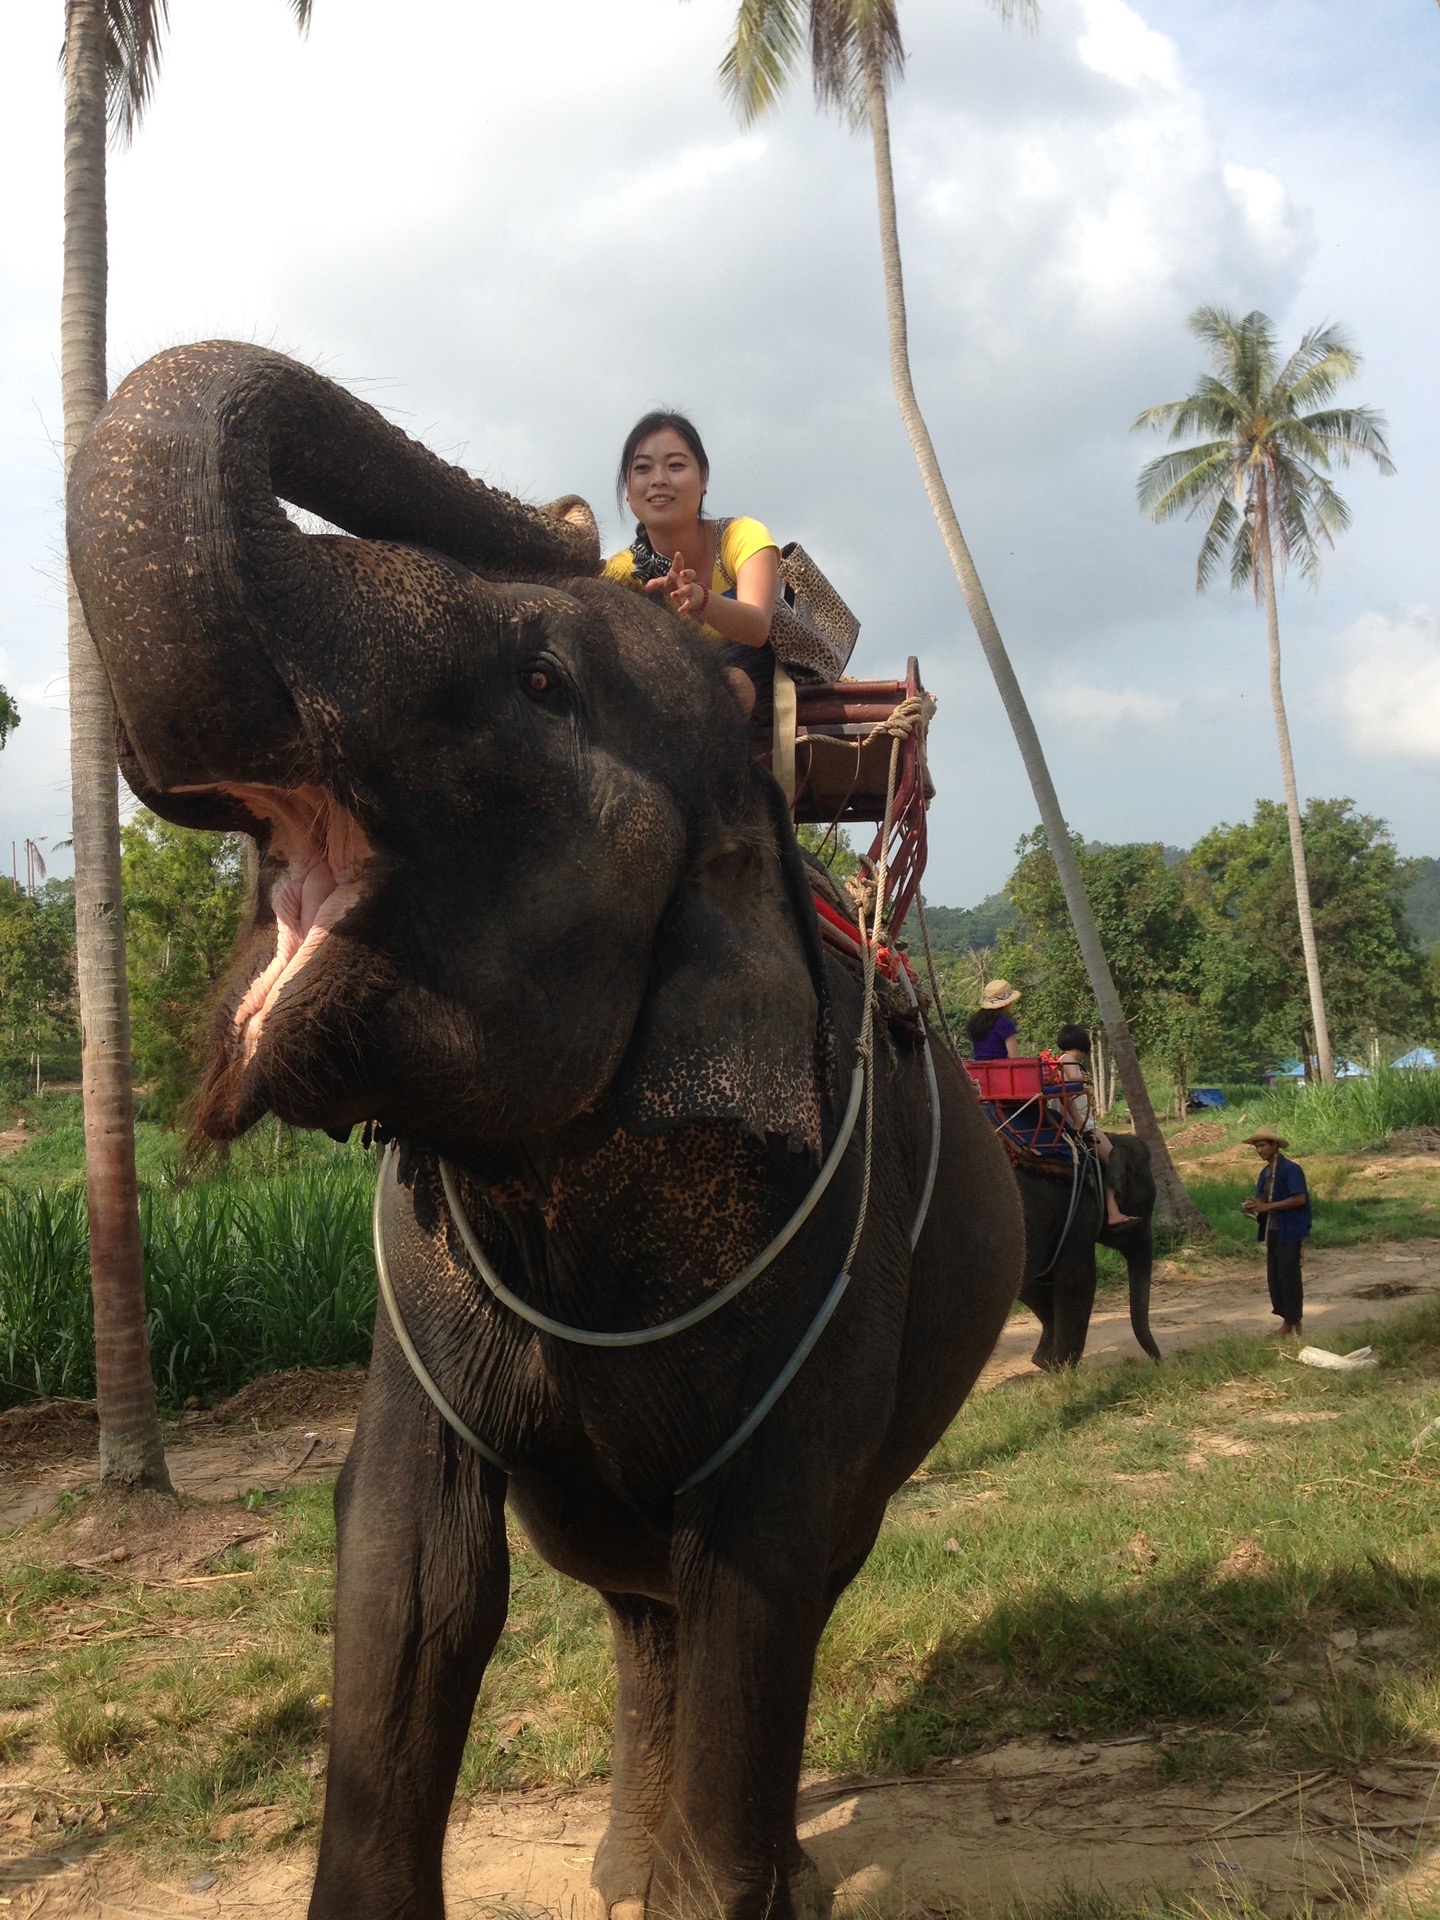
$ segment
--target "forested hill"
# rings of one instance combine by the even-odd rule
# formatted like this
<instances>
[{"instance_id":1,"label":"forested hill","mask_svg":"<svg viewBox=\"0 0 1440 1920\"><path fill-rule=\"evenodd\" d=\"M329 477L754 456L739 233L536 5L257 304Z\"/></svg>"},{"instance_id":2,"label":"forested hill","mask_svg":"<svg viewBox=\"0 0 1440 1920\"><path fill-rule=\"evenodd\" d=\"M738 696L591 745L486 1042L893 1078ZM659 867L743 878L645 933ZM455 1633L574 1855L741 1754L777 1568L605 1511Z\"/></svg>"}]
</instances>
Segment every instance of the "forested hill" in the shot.
<instances>
[{"instance_id":1,"label":"forested hill","mask_svg":"<svg viewBox=\"0 0 1440 1920\"><path fill-rule=\"evenodd\" d=\"M1427 950L1440 946L1440 859L1421 857L1410 863L1415 877L1403 896L1406 915L1422 946Z\"/></svg>"},{"instance_id":2,"label":"forested hill","mask_svg":"<svg viewBox=\"0 0 1440 1920\"><path fill-rule=\"evenodd\" d=\"M1014 921L1016 913L1007 893L1003 890L988 897L972 909L936 906L926 902L926 917L933 949L940 953L963 954L973 949L994 947L1001 929Z\"/></svg>"},{"instance_id":3,"label":"forested hill","mask_svg":"<svg viewBox=\"0 0 1440 1920\"><path fill-rule=\"evenodd\" d=\"M995 945L1000 931L1015 920L1015 910L1006 891L1001 889L972 908L944 907L925 902L932 945L937 952L960 954ZM1402 895L1405 913L1422 947L1428 951L1440 945L1440 858L1420 857L1408 863L1415 877ZM1189 850L1167 847L1163 850L1167 866L1176 864ZM1103 843L1088 844L1087 851L1096 851Z\"/></svg>"}]
</instances>

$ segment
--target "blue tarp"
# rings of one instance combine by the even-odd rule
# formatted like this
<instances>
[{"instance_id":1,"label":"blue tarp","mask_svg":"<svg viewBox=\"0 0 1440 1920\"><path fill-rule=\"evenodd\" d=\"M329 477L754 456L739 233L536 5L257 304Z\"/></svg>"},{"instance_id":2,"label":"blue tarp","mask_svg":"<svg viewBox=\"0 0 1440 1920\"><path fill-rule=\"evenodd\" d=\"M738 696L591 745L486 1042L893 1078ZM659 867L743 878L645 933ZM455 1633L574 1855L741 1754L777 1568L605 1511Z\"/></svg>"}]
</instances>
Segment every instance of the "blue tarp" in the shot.
<instances>
[{"instance_id":1,"label":"blue tarp","mask_svg":"<svg viewBox=\"0 0 1440 1920\"><path fill-rule=\"evenodd\" d=\"M1440 1067L1440 1057L1433 1048L1417 1047L1392 1063L1396 1069L1412 1069L1435 1070Z\"/></svg>"},{"instance_id":2,"label":"blue tarp","mask_svg":"<svg viewBox=\"0 0 1440 1920\"><path fill-rule=\"evenodd\" d=\"M1227 1102L1223 1090L1216 1088L1190 1088L1187 1093L1187 1106L1191 1109L1218 1108L1226 1106Z\"/></svg>"}]
</instances>

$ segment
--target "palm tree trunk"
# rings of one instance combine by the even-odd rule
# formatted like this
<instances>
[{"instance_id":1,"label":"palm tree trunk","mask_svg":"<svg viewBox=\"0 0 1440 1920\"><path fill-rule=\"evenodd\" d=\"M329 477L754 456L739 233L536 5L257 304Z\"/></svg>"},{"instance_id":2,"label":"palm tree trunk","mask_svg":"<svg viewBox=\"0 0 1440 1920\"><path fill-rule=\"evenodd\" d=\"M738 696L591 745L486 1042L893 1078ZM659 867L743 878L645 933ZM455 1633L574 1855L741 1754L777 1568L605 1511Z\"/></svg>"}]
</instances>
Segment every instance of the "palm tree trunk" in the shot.
<instances>
[{"instance_id":1,"label":"palm tree trunk","mask_svg":"<svg viewBox=\"0 0 1440 1920\"><path fill-rule=\"evenodd\" d=\"M1157 1185L1158 1223L1192 1237L1207 1237L1211 1229L1175 1171L1154 1109L1084 887L1071 835L1064 819L1035 728L957 518L914 390L909 361L907 324L883 74L875 47L867 41L864 51L868 111L873 143L893 385L928 497L1018 745L1055 863L1081 954L1137 1134L1149 1148Z\"/></svg>"},{"instance_id":2,"label":"palm tree trunk","mask_svg":"<svg viewBox=\"0 0 1440 1920\"><path fill-rule=\"evenodd\" d=\"M1268 522L1268 502L1263 483L1257 495L1257 556L1263 576L1269 647L1269 680L1285 795L1297 909L1321 1082L1334 1082L1334 1061L1328 1029L1312 911L1299 800L1281 676L1281 657L1272 545ZM1307 1080L1311 1076L1308 1052L1304 1061Z\"/></svg>"},{"instance_id":3,"label":"palm tree trunk","mask_svg":"<svg viewBox=\"0 0 1440 1920\"><path fill-rule=\"evenodd\" d=\"M115 722L108 682L90 637L72 579L67 578L75 892L88 1207L102 1485L169 1489L148 1349L136 1180L129 1015L121 905ZM105 0L67 0L65 51L64 258L61 327L66 471L105 399L106 219Z\"/></svg>"}]
</instances>

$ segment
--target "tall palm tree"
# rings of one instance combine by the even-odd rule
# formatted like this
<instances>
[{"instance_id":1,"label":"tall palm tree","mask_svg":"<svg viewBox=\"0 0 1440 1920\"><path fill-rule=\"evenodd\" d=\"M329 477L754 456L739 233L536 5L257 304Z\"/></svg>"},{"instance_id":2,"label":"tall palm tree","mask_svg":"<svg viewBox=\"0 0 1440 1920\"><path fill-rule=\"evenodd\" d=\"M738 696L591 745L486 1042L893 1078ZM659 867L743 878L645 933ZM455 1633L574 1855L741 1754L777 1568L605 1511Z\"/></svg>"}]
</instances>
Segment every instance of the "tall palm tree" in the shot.
<instances>
[{"instance_id":1,"label":"tall palm tree","mask_svg":"<svg viewBox=\"0 0 1440 1920\"><path fill-rule=\"evenodd\" d=\"M1179 513L1210 515L1197 563L1197 591L1203 591L1228 552L1231 587L1250 585L1265 607L1269 642L1269 681L1284 786L1297 908L1320 1077L1332 1082L1334 1068L1312 912L1298 792L1282 685L1276 578L1293 557L1308 580L1317 582L1322 549L1350 524L1349 509L1328 480L1332 466L1362 455L1392 474L1383 416L1371 409L1331 406L1337 388L1357 375L1362 361L1337 328L1327 325L1307 331L1293 354L1281 366L1272 323L1256 310L1239 319L1221 309L1201 307L1190 316L1189 328L1210 350L1211 370L1185 398L1145 410L1134 423L1136 429L1168 428L1172 443L1198 432L1208 437L1199 444L1159 457L1144 468L1138 479L1139 504L1159 523Z\"/></svg>"},{"instance_id":2,"label":"tall palm tree","mask_svg":"<svg viewBox=\"0 0 1440 1920\"><path fill-rule=\"evenodd\" d=\"M149 1357L137 1198L129 1016L123 931L114 714L108 685L71 580L67 588L78 985L82 1028L83 1096L102 1484L169 1490ZM168 0L65 0L64 247L61 318L61 367L66 469L106 398L106 132L128 141L148 102L158 70ZM302 30L308 21L311 0L290 0Z\"/></svg>"},{"instance_id":3,"label":"tall palm tree","mask_svg":"<svg viewBox=\"0 0 1440 1920\"><path fill-rule=\"evenodd\" d=\"M868 125L873 147L893 386L929 500L1022 757L1136 1131L1150 1149L1158 1187L1157 1215L1165 1225L1199 1238L1211 1231L1171 1163L1083 884L1076 855L1034 723L962 531L915 393L909 358L907 318L890 145L887 92L905 64L895 0L740 0L732 41L720 68L721 81L744 123L753 121L777 100L807 44L817 104L835 109L854 126ZM1004 21L1037 18L1037 0L991 0Z\"/></svg>"}]
</instances>

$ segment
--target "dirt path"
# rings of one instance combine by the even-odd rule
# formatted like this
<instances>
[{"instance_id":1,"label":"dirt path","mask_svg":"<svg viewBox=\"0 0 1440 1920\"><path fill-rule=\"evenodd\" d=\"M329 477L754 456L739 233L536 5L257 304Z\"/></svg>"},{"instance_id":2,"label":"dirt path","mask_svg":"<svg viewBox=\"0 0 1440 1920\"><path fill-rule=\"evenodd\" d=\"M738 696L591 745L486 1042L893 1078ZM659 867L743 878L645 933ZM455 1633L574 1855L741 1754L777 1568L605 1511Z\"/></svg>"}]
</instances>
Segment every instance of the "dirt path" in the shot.
<instances>
[{"instance_id":1,"label":"dirt path","mask_svg":"<svg viewBox=\"0 0 1440 1920\"><path fill-rule=\"evenodd\" d=\"M1422 1295L1440 1293L1440 1238L1344 1249L1306 1251L1304 1344L1336 1348L1338 1329L1362 1322L1382 1321L1417 1304ZM1163 1354L1224 1338L1269 1333L1278 1326L1270 1310L1263 1263L1242 1267L1228 1261L1218 1273L1196 1273L1162 1260L1152 1289L1151 1328ZM1123 1294L1106 1294L1097 1305L1087 1341L1085 1364L1101 1364L1138 1355ZM1029 1360L1039 1325L1027 1312L1010 1321L980 1381L981 1390L1033 1370Z\"/></svg>"},{"instance_id":2,"label":"dirt path","mask_svg":"<svg viewBox=\"0 0 1440 1920\"><path fill-rule=\"evenodd\" d=\"M1365 1770L1354 1779L1259 1774L1238 1785L1154 1784L1157 1744L1144 1738L1089 1746L1053 1741L1020 1742L952 1765L943 1775L885 1782L808 1781L800 1794L800 1834L834 1896L837 1920L880 1912L921 1916L959 1906L1038 1900L1064 1882L1117 1895L1161 1885L1235 1889L1241 1882L1275 1901L1333 1896L1355 1883L1430 1886L1440 1865L1440 1849L1431 1843L1440 1813L1435 1768L1407 1761ZM605 1819L604 1790L515 1795L478 1802L451 1826L446 1862L447 1899L452 1913L537 1911L591 1918L587 1881ZM152 1877L102 1855L32 1854L0 1870L0 1880L17 1916L45 1910L46 1920L182 1920L182 1916L267 1916L267 1920L301 1920L310 1889L311 1851L252 1856L212 1875Z\"/></svg>"}]
</instances>

